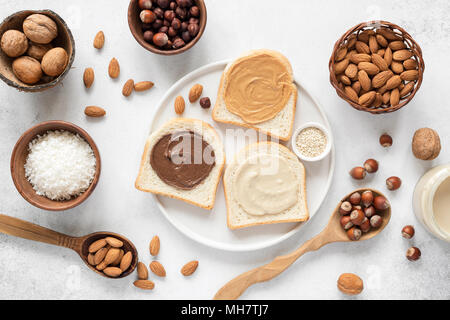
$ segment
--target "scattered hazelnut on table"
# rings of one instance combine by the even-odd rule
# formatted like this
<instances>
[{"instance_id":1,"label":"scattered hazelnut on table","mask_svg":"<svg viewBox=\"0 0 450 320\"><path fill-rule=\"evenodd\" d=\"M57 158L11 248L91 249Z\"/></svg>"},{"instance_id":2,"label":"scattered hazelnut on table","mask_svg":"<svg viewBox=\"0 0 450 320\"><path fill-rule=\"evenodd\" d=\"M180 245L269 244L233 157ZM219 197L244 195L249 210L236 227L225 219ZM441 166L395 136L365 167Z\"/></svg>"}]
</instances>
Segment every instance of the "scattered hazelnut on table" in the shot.
<instances>
[{"instance_id":1,"label":"scattered hazelnut on table","mask_svg":"<svg viewBox=\"0 0 450 320\"><path fill-rule=\"evenodd\" d=\"M379 140L379 141L382 146L386 148L392 146L393 142L393 140L391 136L387 134L382 134Z\"/></svg>"},{"instance_id":2,"label":"scattered hazelnut on table","mask_svg":"<svg viewBox=\"0 0 450 320\"><path fill-rule=\"evenodd\" d=\"M200 99L200 104L203 109L207 109L211 107L211 102L209 97L205 97Z\"/></svg>"},{"instance_id":3,"label":"scattered hazelnut on table","mask_svg":"<svg viewBox=\"0 0 450 320\"><path fill-rule=\"evenodd\" d=\"M17 30L8 30L2 35L1 40L1 48L4 53L8 56L13 58L18 57L22 55L27 51L28 47L28 40L24 33Z\"/></svg>"},{"instance_id":4,"label":"scattered hazelnut on table","mask_svg":"<svg viewBox=\"0 0 450 320\"><path fill-rule=\"evenodd\" d=\"M407 239L409 239L413 238L414 234L415 234L415 230L413 226L410 225L406 225L402 230L402 236Z\"/></svg>"},{"instance_id":5,"label":"scattered hazelnut on table","mask_svg":"<svg viewBox=\"0 0 450 320\"><path fill-rule=\"evenodd\" d=\"M421 250L416 247L412 247L407 250L406 255L407 259L411 261L416 261L420 259L421 255Z\"/></svg>"},{"instance_id":6,"label":"scattered hazelnut on table","mask_svg":"<svg viewBox=\"0 0 450 320\"><path fill-rule=\"evenodd\" d=\"M364 164L364 166L365 170L369 173L374 173L378 171L378 166L379 168L378 162L374 159L368 159Z\"/></svg>"},{"instance_id":7,"label":"scattered hazelnut on table","mask_svg":"<svg viewBox=\"0 0 450 320\"><path fill-rule=\"evenodd\" d=\"M366 174L366 169L362 167L354 167L349 173L352 177L353 178L357 180L361 180L365 178Z\"/></svg>"},{"instance_id":8,"label":"scattered hazelnut on table","mask_svg":"<svg viewBox=\"0 0 450 320\"><path fill-rule=\"evenodd\" d=\"M402 183L400 178L394 176L389 178L386 181L387 188L392 191L400 188L401 184Z\"/></svg>"}]
</instances>

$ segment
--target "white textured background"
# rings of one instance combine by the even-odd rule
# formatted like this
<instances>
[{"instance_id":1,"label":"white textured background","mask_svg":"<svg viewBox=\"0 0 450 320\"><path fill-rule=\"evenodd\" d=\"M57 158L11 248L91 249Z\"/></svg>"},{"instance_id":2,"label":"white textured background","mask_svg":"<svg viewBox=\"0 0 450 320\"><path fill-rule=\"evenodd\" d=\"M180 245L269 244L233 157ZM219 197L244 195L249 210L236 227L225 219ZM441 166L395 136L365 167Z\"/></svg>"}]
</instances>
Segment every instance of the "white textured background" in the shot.
<instances>
[{"instance_id":1,"label":"white textured background","mask_svg":"<svg viewBox=\"0 0 450 320\"><path fill-rule=\"evenodd\" d=\"M154 234L159 234L162 244L160 259L169 274L165 280L155 279L156 287L153 292L142 292L132 286L133 278L113 280L102 278L87 269L76 254L66 249L0 235L0 299L209 299L227 280L251 268L268 262L277 255L289 252L321 230L339 199L353 188L365 185L385 190L384 179L396 174L403 179L403 187L395 193L388 193L393 205L392 221L382 235L368 242L333 244L301 258L293 267L271 282L254 286L244 294L244 299L347 299L336 288L336 280L342 272L355 272L364 279L366 288L358 299L450 299L450 245L431 236L417 222L412 212L411 197L416 180L431 166L450 162L450 80L448 76L450 43L450 2L446 0L374 1L359 0L335 1L207 0L208 22L204 36L195 47L183 55L168 57L154 56L139 46L129 31L126 17L128 1L102 1L0 0L0 18L22 9L53 9L69 23L76 41L76 60L63 85L43 93L25 94L0 84L0 211L71 235L81 235L100 230L109 230L124 234L135 243L144 262L149 264L148 243ZM280 50L290 59L297 77L304 81L325 107L336 137L337 163L335 178L326 201L311 223L298 234L282 244L259 252L234 254L210 249L192 241L177 232L158 211L151 196L133 188L142 150L156 104L170 86L183 75L210 62L235 57L245 50L262 47ZM328 61L334 42L348 29L359 22L380 18L397 23L408 31L422 47L426 64L424 82L413 102L394 114L375 116L355 111L338 98L328 81ZM17 192L10 177L9 160L14 143L24 131L35 124L51 119L66 120L81 126L93 136L102 154L102 174L99 184L90 199L78 208L62 213L45 212L29 205ZM432 127L440 133L443 149L439 158L429 163L416 160L410 152L410 141L415 130L425 126ZM347 173L351 167L362 164L370 156L381 162L381 170L362 184L352 181ZM146 94L135 94L129 99L122 98L121 91L123 81L130 78L155 81L156 87ZM83 108L91 104L105 106L109 116L99 121L85 119ZM184 278L179 273L180 267L191 258L200 260L199 270L192 278ZM107 76L108 61L114 56L118 58L122 71L119 81L111 81ZM90 92L85 91L82 81L83 69L89 66L95 67L96 81ZM422 249L422 259L414 264L406 260L405 251L412 243ZM384 151L378 144L378 136L388 130L395 139L393 148ZM101 52L93 50L92 39L100 28L106 35L106 45ZM415 224L417 236L410 243L400 236L400 229L407 224Z\"/></svg>"}]
</instances>

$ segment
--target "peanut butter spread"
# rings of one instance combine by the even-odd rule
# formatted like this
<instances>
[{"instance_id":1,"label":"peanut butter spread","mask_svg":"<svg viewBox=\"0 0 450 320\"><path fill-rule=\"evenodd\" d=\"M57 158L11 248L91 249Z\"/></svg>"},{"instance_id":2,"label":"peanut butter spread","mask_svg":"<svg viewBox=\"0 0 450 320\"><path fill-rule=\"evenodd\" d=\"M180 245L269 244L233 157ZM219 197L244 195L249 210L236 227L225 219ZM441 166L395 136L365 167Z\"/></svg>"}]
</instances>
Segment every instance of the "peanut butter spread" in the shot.
<instances>
[{"instance_id":1,"label":"peanut butter spread","mask_svg":"<svg viewBox=\"0 0 450 320\"><path fill-rule=\"evenodd\" d=\"M252 215L256 215L277 214L289 209L298 202L299 183L294 172L287 161L281 157L267 154L260 154L256 156L250 157L243 162L237 170L234 177L233 186L237 203L248 213Z\"/></svg>"},{"instance_id":2,"label":"peanut butter spread","mask_svg":"<svg viewBox=\"0 0 450 320\"><path fill-rule=\"evenodd\" d=\"M154 146L151 152L150 163L153 169L162 181L172 186L180 189L189 190L198 185L206 179L215 165L215 156L213 148L207 142L203 140L202 136L190 131L183 131L163 136Z\"/></svg>"},{"instance_id":3,"label":"peanut butter spread","mask_svg":"<svg viewBox=\"0 0 450 320\"><path fill-rule=\"evenodd\" d=\"M287 104L293 92L293 79L288 69L276 58L268 54L260 54L239 59L232 66L228 72L224 92L224 97L227 108L230 112L239 116L246 122L250 124L256 124L264 122L274 118Z\"/></svg>"}]
</instances>

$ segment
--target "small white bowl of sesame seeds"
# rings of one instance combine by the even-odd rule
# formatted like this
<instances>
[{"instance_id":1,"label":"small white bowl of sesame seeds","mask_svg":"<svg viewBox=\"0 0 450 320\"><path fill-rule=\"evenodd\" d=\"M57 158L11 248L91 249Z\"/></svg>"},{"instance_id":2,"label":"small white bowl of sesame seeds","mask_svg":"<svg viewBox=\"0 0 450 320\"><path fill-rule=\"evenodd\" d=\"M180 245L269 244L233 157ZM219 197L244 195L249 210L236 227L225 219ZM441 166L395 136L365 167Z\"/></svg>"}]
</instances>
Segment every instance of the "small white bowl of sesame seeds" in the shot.
<instances>
[{"instance_id":1,"label":"small white bowl of sesame seeds","mask_svg":"<svg viewBox=\"0 0 450 320\"><path fill-rule=\"evenodd\" d=\"M324 159L330 152L332 144L331 136L328 130L321 124L314 122L309 122L302 125L296 129L292 137L292 148L295 154L302 160L310 162L315 162Z\"/></svg>"}]
</instances>

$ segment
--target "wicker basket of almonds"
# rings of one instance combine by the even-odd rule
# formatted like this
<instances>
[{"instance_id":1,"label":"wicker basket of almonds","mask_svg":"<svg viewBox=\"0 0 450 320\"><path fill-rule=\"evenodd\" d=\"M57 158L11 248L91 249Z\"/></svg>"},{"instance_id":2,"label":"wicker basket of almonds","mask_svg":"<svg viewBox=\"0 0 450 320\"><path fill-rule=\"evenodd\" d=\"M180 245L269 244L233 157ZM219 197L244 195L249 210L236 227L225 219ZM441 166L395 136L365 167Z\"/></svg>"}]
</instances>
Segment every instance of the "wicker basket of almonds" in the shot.
<instances>
[{"instance_id":1,"label":"wicker basket of almonds","mask_svg":"<svg viewBox=\"0 0 450 320\"><path fill-rule=\"evenodd\" d=\"M338 95L356 109L374 114L382 114L397 111L411 101L421 86L425 67L420 47L405 30L394 24L384 21L372 21L359 24L347 31L336 43L329 62L330 80Z\"/></svg>"}]
</instances>

